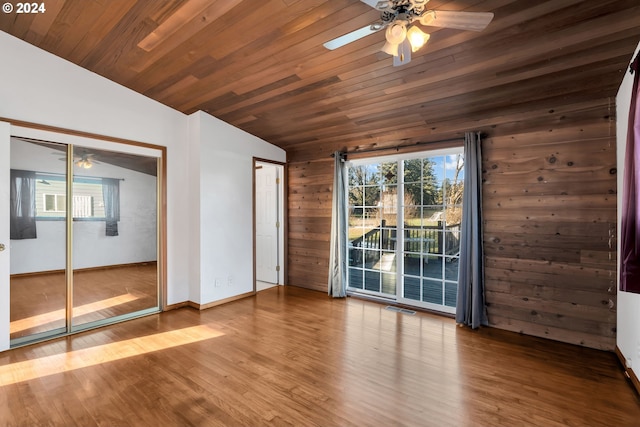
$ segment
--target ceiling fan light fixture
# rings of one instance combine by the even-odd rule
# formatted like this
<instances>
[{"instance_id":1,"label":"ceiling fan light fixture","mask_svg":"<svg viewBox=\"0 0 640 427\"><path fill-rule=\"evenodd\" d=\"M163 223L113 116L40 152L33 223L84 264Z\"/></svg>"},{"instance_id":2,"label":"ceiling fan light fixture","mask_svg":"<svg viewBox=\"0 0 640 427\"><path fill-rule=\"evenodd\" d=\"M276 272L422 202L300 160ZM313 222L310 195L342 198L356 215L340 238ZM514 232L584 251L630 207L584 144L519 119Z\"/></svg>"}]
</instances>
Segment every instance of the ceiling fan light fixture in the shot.
<instances>
[{"instance_id":1,"label":"ceiling fan light fixture","mask_svg":"<svg viewBox=\"0 0 640 427\"><path fill-rule=\"evenodd\" d=\"M407 35L407 31L405 25L401 24L395 24L395 23L388 26L385 35L386 39L388 43L398 45L404 41Z\"/></svg>"},{"instance_id":2,"label":"ceiling fan light fixture","mask_svg":"<svg viewBox=\"0 0 640 427\"><path fill-rule=\"evenodd\" d=\"M381 51L393 56L397 56L398 54L398 50L399 44L395 44L391 43L387 40L381 49Z\"/></svg>"},{"instance_id":3,"label":"ceiling fan light fixture","mask_svg":"<svg viewBox=\"0 0 640 427\"><path fill-rule=\"evenodd\" d=\"M407 32L407 38L411 46L412 52L415 52L425 45L430 38L430 34L425 33L416 26L412 25Z\"/></svg>"},{"instance_id":4,"label":"ceiling fan light fixture","mask_svg":"<svg viewBox=\"0 0 640 427\"><path fill-rule=\"evenodd\" d=\"M76 162L76 166L77 166L84 169L89 169L94 165L87 159L82 159Z\"/></svg>"},{"instance_id":5,"label":"ceiling fan light fixture","mask_svg":"<svg viewBox=\"0 0 640 427\"><path fill-rule=\"evenodd\" d=\"M428 26L434 21L436 17L435 15L435 11L429 11L425 13L419 18L420 25L421 24L425 26Z\"/></svg>"}]
</instances>

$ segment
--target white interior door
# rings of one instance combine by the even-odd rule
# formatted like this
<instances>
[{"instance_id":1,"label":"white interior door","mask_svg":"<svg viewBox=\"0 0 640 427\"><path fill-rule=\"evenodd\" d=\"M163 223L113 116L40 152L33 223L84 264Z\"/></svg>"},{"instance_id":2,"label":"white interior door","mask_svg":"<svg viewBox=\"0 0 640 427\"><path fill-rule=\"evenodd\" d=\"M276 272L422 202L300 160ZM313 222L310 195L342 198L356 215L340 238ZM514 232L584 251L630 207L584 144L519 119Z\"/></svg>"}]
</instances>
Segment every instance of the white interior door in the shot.
<instances>
[{"instance_id":1,"label":"white interior door","mask_svg":"<svg viewBox=\"0 0 640 427\"><path fill-rule=\"evenodd\" d=\"M8 349L10 344L10 269L9 246L10 242L9 237L9 207L10 193L9 189L10 175L10 126L8 123L0 122L0 201L0 205L3 209L0 209L0 351Z\"/></svg>"},{"instance_id":2,"label":"white interior door","mask_svg":"<svg viewBox=\"0 0 640 427\"><path fill-rule=\"evenodd\" d=\"M256 174L256 192L255 196L256 210L256 280L269 283L278 283L278 177L278 170L277 166L263 163L257 165Z\"/></svg>"}]
</instances>

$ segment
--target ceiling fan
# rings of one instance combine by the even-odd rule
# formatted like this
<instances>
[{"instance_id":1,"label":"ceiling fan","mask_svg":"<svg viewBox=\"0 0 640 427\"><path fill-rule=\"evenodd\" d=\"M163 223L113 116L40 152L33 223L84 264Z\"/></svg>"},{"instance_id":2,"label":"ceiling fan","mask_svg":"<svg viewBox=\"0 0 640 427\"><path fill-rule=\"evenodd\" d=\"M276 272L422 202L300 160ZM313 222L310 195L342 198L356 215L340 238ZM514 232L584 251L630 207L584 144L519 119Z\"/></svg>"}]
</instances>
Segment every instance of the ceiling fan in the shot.
<instances>
[{"instance_id":1,"label":"ceiling fan","mask_svg":"<svg viewBox=\"0 0 640 427\"><path fill-rule=\"evenodd\" d=\"M96 155L85 149L76 150L76 149L73 156L73 163L78 167L86 169L90 168L95 164L100 164L102 163L95 160ZM12 137L14 138L29 143L56 149L50 154L58 156L67 150L67 146L62 144L54 143L23 137ZM67 162L67 157L63 157L58 160ZM44 184L49 184L46 182L40 182Z\"/></svg>"},{"instance_id":2,"label":"ceiling fan","mask_svg":"<svg viewBox=\"0 0 640 427\"><path fill-rule=\"evenodd\" d=\"M99 164L101 163L95 160L95 154L88 153L84 153L81 155L74 155L73 163L78 167L85 169L89 169L95 164ZM66 156L58 159L65 162L67 160ZM60 155L60 153L51 153L55 155Z\"/></svg>"},{"instance_id":3,"label":"ceiling fan","mask_svg":"<svg viewBox=\"0 0 640 427\"><path fill-rule=\"evenodd\" d=\"M74 164L80 168L89 169L95 164L100 164L100 162L97 162L94 158L94 154L84 154L81 156L74 156Z\"/></svg>"},{"instance_id":4,"label":"ceiling fan","mask_svg":"<svg viewBox=\"0 0 640 427\"><path fill-rule=\"evenodd\" d=\"M380 20L372 24L349 33L325 43L324 47L333 50L371 34L386 28L385 33L386 42L380 50L393 56L393 66L399 66L409 63L411 59L411 52L415 52L427 43L431 36L421 30L418 25L476 31L481 31L493 20L494 14L489 12L438 11L426 8L429 0L389 0L385 1L371 0L359 0L380 11Z\"/></svg>"}]
</instances>

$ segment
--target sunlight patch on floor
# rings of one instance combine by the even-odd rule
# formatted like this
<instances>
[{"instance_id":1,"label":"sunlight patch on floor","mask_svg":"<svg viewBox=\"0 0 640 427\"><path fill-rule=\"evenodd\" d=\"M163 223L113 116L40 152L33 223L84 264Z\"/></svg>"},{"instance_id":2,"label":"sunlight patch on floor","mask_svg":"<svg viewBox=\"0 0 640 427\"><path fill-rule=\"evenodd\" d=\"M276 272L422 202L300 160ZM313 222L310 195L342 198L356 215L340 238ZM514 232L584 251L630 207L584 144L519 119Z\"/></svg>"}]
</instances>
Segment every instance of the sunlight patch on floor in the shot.
<instances>
[{"instance_id":1,"label":"sunlight patch on floor","mask_svg":"<svg viewBox=\"0 0 640 427\"><path fill-rule=\"evenodd\" d=\"M93 347L10 364L0 367L0 385L7 385L84 368L167 349L223 336L223 333L206 325L200 325L131 339Z\"/></svg>"}]
</instances>

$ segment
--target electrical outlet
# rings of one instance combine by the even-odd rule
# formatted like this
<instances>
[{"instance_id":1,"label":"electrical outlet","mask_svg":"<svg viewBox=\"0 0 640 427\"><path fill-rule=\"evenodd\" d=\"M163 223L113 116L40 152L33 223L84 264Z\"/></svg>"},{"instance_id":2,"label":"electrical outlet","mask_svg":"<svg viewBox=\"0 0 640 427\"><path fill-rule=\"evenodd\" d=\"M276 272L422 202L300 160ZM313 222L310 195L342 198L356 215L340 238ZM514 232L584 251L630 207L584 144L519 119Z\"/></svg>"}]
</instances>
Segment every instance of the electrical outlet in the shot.
<instances>
[{"instance_id":1,"label":"electrical outlet","mask_svg":"<svg viewBox=\"0 0 640 427\"><path fill-rule=\"evenodd\" d=\"M233 286L233 278L232 276L228 276L227 285L229 286Z\"/></svg>"},{"instance_id":2,"label":"electrical outlet","mask_svg":"<svg viewBox=\"0 0 640 427\"><path fill-rule=\"evenodd\" d=\"M215 287L221 287L221 280L220 278L216 278L215 281Z\"/></svg>"}]
</instances>

